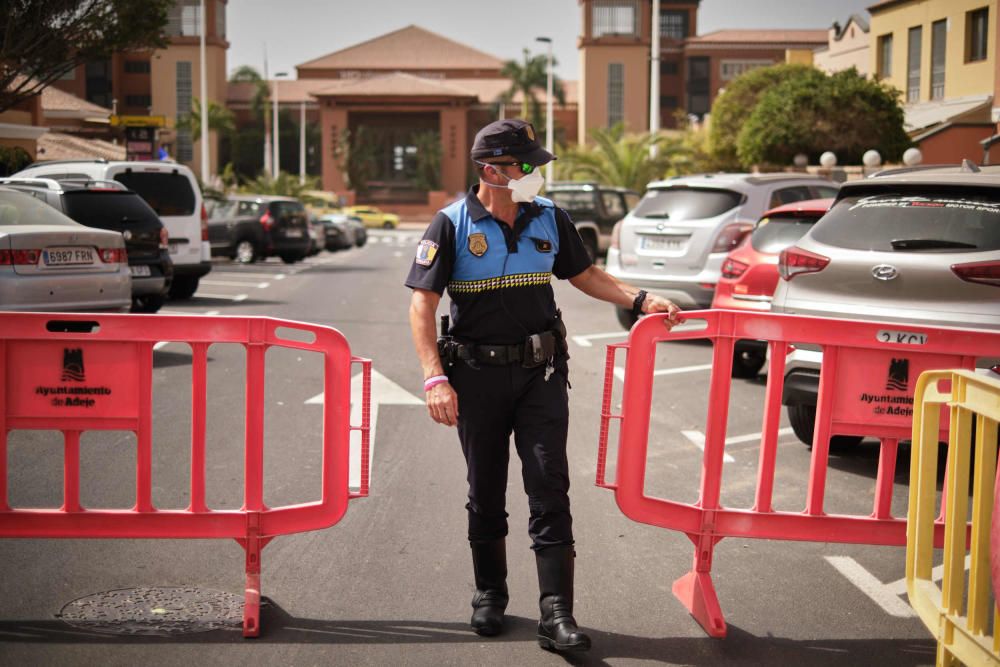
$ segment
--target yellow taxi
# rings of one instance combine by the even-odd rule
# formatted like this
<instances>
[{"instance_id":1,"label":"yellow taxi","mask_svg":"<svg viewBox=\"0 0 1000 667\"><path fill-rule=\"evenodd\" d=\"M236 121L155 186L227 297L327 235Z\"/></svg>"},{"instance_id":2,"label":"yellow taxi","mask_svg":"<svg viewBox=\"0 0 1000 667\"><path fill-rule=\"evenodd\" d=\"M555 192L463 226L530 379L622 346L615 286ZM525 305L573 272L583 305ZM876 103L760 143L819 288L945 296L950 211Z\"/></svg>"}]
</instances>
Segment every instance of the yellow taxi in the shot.
<instances>
[{"instance_id":1,"label":"yellow taxi","mask_svg":"<svg viewBox=\"0 0 1000 667\"><path fill-rule=\"evenodd\" d=\"M374 206L358 205L358 206L343 207L343 212L348 215L361 219L365 226L378 228L391 229L398 227L399 223L399 216L395 214L384 212Z\"/></svg>"}]
</instances>

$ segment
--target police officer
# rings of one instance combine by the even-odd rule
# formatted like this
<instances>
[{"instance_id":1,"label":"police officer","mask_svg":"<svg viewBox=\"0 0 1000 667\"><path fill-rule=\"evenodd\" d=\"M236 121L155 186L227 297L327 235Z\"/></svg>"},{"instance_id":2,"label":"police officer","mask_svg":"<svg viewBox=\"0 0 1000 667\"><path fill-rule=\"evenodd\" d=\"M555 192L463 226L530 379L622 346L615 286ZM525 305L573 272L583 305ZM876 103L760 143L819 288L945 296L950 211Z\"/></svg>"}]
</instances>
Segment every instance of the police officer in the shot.
<instances>
[{"instance_id":1,"label":"police officer","mask_svg":"<svg viewBox=\"0 0 1000 667\"><path fill-rule=\"evenodd\" d=\"M480 180L465 197L437 213L420 242L405 285L413 289L409 320L425 380L426 403L431 417L440 424L456 426L468 470L468 530L476 588L471 625L480 636L500 634L508 598L505 540L508 530L505 503L510 437L513 433L530 510L528 529L536 559L540 592L539 644L557 652L589 649L591 639L579 629L573 616L573 541L566 448L568 424L568 377L566 335L553 296L551 278L566 279L586 294L643 313L667 312L672 323L680 319L677 305L621 282L592 265L579 235L566 212L538 195L543 182L539 167L556 158L539 144L532 125L521 119L495 121L478 131L470 154ZM451 299L451 328L438 340L434 319L440 298L446 287Z\"/></svg>"}]
</instances>

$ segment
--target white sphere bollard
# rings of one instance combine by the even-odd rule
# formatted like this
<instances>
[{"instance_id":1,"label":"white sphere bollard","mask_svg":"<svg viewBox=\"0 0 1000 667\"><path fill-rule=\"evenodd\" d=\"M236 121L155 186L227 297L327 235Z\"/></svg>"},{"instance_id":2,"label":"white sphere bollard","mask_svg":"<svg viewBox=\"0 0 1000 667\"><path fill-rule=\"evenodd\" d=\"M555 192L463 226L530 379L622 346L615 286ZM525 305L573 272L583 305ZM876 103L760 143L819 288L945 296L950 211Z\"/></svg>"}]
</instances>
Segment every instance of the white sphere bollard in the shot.
<instances>
[{"instance_id":1,"label":"white sphere bollard","mask_svg":"<svg viewBox=\"0 0 1000 667\"><path fill-rule=\"evenodd\" d=\"M794 156L793 161L794 166L801 168L808 166L808 156L803 153L799 153Z\"/></svg>"},{"instance_id":2,"label":"white sphere bollard","mask_svg":"<svg viewBox=\"0 0 1000 667\"><path fill-rule=\"evenodd\" d=\"M902 159L904 164L908 166L912 166L920 164L922 161L922 152L917 148L913 147L906 150L903 154Z\"/></svg>"},{"instance_id":3,"label":"white sphere bollard","mask_svg":"<svg viewBox=\"0 0 1000 667\"><path fill-rule=\"evenodd\" d=\"M830 151L826 151L821 155L819 160L821 166L828 169L834 167L837 163L837 158L835 154Z\"/></svg>"},{"instance_id":4,"label":"white sphere bollard","mask_svg":"<svg viewBox=\"0 0 1000 667\"><path fill-rule=\"evenodd\" d=\"M873 168L880 166L882 163L882 159L880 153L876 150L872 149L865 152L862 157L862 162L866 167Z\"/></svg>"}]
</instances>

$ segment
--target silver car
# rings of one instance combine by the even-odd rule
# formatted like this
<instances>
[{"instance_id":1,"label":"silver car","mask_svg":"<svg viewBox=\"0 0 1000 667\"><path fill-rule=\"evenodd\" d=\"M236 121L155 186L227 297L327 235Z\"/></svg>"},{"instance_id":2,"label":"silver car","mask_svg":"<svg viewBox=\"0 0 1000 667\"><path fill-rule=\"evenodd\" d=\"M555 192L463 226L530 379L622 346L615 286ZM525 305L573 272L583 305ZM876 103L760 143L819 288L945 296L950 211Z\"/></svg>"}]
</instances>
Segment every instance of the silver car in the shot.
<instances>
[{"instance_id":1,"label":"silver car","mask_svg":"<svg viewBox=\"0 0 1000 667\"><path fill-rule=\"evenodd\" d=\"M780 280L771 306L772 312L828 317L1000 330L1000 174L982 172L970 164L962 168L955 167L907 171L844 184L833 207L798 243L782 252L779 263ZM812 443L821 351L806 348L795 350L788 359L784 398L792 427L803 442ZM977 364L987 370L997 360L983 359ZM848 444L861 438L840 436L838 444Z\"/></svg>"},{"instance_id":2,"label":"silver car","mask_svg":"<svg viewBox=\"0 0 1000 667\"><path fill-rule=\"evenodd\" d=\"M124 242L121 233L91 228L78 223L36 198L9 188L0 187L0 311L127 311L131 304L131 281Z\"/></svg>"},{"instance_id":3,"label":"silver car","mask_svg":"<svg viewBox=\"0 0 1000 667\"><path fill-rule=\"evenodd\" d=\"M615 228L607 258L607 269L610 274L632 284L661 294L686 309L710 307L726 254L738 245L765 211L778 206L803 200L834 197L839 185L827 180L803 174L778 173L753 175L718 173L674 178L650 183L642 200ZM617 307L618 318L623 327L630 328L634 321L629 311Z\"/></svg>"}]
</instances>

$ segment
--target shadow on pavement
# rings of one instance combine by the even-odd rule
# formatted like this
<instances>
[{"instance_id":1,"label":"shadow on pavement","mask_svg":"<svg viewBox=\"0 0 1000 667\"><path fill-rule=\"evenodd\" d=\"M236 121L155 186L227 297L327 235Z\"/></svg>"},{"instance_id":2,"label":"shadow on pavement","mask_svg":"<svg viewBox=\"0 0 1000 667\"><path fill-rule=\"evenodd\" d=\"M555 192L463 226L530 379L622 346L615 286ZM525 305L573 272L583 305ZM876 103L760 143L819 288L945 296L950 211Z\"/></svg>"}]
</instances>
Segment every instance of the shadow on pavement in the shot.
<instances>
[{"instance_id":1,"label":"shadow on pavement","mask_svg":"<svg viewBox=\"0 0 1000 667\"><path fill-rule=\"evenodd\" d=\"M248 642L276 644L385 645L430 644L496 644L497 651L505 651L504 644L510 642L535 642L536 620L508 615L505 632L500 638L488 639L477 636L462 622L447 623L418 620L319 620L292 617L273 602L262 607L261 636L254 640L244 640L237 628L170 637L154 636L122 636L93 632L55 620L17 621L0 621L0 643L162 645L199 643L210 644L237 644ZM639 659L689 665L745 664L749 665L772 664L845 665L890 664L903 667L928 664L934 660L936 646L933 640L901 639L881 639L792 640L774 637L756 637L730 624L728 638L722 640L705 637L640 637L586 628L593 641L593 649L585 654L565 656L566 663L576 665L609 665L621 659Z\"/></svg>"}]
</instances>

